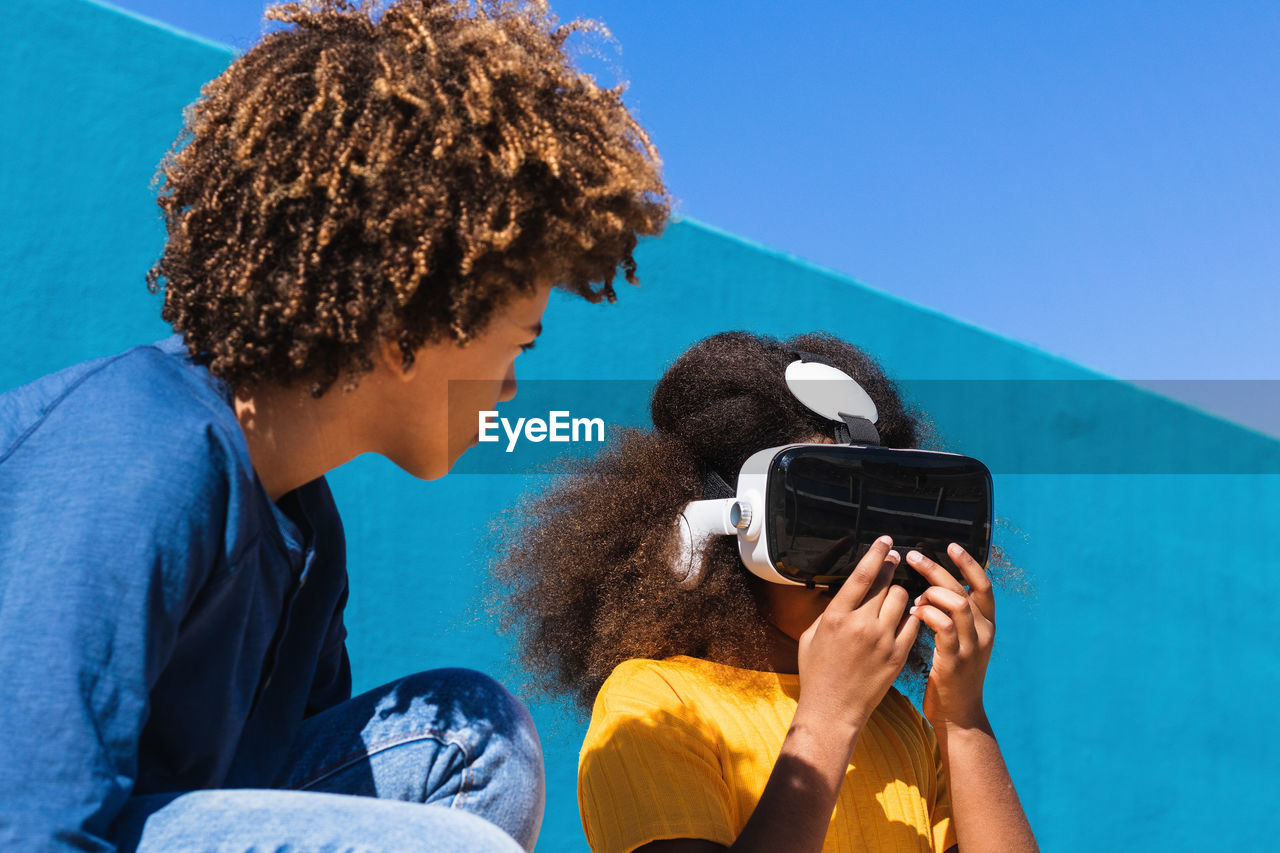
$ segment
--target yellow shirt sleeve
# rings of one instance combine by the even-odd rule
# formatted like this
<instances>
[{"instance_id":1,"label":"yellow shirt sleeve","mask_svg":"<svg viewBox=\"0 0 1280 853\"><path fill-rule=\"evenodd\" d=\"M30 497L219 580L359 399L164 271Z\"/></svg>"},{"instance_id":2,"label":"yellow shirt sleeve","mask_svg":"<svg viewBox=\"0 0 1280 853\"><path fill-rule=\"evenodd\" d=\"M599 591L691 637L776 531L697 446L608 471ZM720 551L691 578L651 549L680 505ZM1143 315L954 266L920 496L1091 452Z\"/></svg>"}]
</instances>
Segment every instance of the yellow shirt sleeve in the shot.
<instances>
[{"instance_id":1,"label":"yellow shirt sleeve","mask_svg":"<svg viewBox=\"0 0 1280 853\"><path fill-rule=\"evenodd\" d=\"M713 728L702 724L696 712L682 702L675 689L646 661L628 661L615 670L598 695L580 757L578 791L580 811L588 843L595 853L625 853L652 841L679 838L703 839L729 846L734 840L731 798L725 778Z\"/></svg>"}]
</instances>

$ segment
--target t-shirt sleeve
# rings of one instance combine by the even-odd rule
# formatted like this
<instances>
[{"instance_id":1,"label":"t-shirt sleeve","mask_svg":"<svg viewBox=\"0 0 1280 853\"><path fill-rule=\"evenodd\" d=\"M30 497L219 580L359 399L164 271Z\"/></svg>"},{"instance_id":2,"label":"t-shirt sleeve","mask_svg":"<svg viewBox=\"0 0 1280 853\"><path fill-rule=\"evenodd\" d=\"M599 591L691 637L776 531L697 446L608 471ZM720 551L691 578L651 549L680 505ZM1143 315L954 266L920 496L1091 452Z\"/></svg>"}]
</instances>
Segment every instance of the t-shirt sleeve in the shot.
<instances>
[{"instance_id":1,"label":"t-shirt sleeve","mask_svg":"<svg viewBox=\"0 0 1280 853\"><path fill-rule=\"evenodd\" d=\"M930 819L932 830L932 841L934 853L943 853L957 845L949 787L949 780L934 730L928 722L921 719L935 770L935 784L930 801Z\"/></svg>"},{"instance_id":2,"label":"t-shirt sleeve","mask_svg":"<svg viewBox=\"0 0 1280 853\"><path fill-rule=\"evenodd\" d=\"M225 467L202 434L176 446L155 435L140 418L130 424L143 434L122 436L121 427L86 413L60 433L47 424L0 458L0 727L6 748L0 767L0 848L29 850L112 850L110 827L136 780L138 740L149 711L149 691L172 652L180 621L223 554L227 487Z\"/></svg>"},{"instance_id":3,"label":"t-shirt sleeve","mask_svg":"<svg viewBox=\"0 0 1280 853\"><path fill-rule=\"evenodd\" d=\"M724 777L713 731L699 722L696 712L682 703L678 695L651 663L628 662L619 667L606 683L597 699L579 763L579 807L587 839L593 853L625 853L652 841L679 838L703 839L729 846L735 839L730 793Z\"/></svg>"}]
</instances>

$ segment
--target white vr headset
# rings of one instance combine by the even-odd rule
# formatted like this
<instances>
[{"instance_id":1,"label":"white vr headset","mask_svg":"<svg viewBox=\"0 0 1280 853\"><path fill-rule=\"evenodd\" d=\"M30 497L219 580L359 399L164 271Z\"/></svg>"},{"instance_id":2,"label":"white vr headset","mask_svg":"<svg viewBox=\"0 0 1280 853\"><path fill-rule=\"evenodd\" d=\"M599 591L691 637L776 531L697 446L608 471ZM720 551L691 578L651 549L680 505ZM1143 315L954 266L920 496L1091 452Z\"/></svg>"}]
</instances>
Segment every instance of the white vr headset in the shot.
<instances>
[{"instance_id":1,"label":"white vr headset","mask_svg":"<svg viewBox=\"0 0 1280 853\"><path fill-rule=\"evenodd\" d=\"M787 366L785 380L792 394L812 411L833 422L838 444L797 443L759 450L742 464L733 489L719 472L709 472L704 480L708 499L689 502L682 511L677 524L678 548L673 569L682 586L695 586L705 574L705 549L719 536L736 536L741 562L755 575L770 582L811 587L840 585L878 536L888 534L900 552L913 547L962 579L961 572L946 553L947 543L958 542L983 566L989 555L992 512L992 480L988 469L976 459L949 453L879 447L876 404L852 378L817 355L795 350L797 359ZM902 562L894 579L916 594L929 585Z\"/></svg>"}]
</instances>

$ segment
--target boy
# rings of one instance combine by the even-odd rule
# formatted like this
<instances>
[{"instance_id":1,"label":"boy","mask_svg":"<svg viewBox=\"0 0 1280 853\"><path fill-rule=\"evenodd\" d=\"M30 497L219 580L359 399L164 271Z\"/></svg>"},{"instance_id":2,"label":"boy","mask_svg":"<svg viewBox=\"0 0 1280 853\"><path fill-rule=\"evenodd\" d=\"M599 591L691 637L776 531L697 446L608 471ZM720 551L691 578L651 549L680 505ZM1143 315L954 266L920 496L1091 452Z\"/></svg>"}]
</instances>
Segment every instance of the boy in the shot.
<instances>
[{"instance_id":1,"label":"boy","mask_svg":"<svg viewBox=\"0 0 1280 853\"><path fill-rule=\"evenodd\" d=\"M595 301L614 298L611 282L619 264L633 280L636 237L659 233L668 213L655 152L618 97L572 69L562 48L573 26L559 28L544 7L398 0L383 12L339 0L277 6L267 16L284 23L207 86L161 171L168 245L149 277L179 338L82 364L0 396L0 665L7 758L0 770L0 843L19 850L175 850L212 845L277 849L532 849L542 814L541 755L528 713L493 680L461 669L421 673L352 699L342 614L347 592L342 531L323 473L364 452L381 453L418 478L442 477L473 439L448 430L446 404L484 410L515 394L514 359L533 343L553 284ZM467 400L448 397L449 380L466 380Z\"/></svg>"}]
</instances>

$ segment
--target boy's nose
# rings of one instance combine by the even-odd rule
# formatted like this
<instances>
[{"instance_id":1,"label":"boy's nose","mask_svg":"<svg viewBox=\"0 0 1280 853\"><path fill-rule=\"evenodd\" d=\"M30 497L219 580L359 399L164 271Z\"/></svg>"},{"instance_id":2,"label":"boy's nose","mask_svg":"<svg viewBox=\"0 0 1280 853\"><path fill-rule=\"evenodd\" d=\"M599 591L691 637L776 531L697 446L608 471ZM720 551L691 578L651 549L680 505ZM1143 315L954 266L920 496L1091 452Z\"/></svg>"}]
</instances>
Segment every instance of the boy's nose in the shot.
<instances>
[{"instance_id":1,"label":"boy's nose","mask_svg":"<svg viewBox=\"0 0 1280 853\"><path fill-rule=\"evenodd\" d=\"M517 383L515 375L514 365L508 371L504 379L498 399L500 403L511 400L516 395L517 387Z\"/></svg>"}]
</instances>

